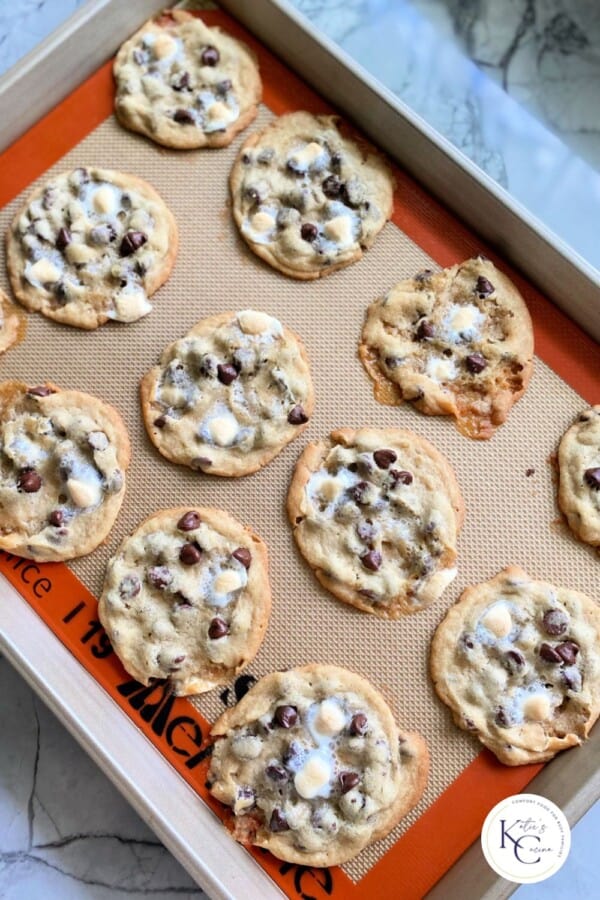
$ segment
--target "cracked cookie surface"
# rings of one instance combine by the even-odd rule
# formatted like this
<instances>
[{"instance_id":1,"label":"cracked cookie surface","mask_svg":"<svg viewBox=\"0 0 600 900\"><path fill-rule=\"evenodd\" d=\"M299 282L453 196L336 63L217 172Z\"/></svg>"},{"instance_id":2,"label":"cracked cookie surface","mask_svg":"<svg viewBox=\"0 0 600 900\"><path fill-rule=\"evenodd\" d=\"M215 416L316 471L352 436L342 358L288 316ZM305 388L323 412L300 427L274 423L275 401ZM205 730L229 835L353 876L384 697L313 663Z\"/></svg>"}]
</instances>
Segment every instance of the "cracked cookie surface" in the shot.
<instances>
[{"instance_id":1,"label":"cracked cookie surface","mask_svg":"<svg viewBox=\"0 0 600 900\"><path fill-rule=\"evenodd\" d=\"M533 370L533 336L531 320L525 303L514 285L487 259L479 257L436 273L427 270L394 286L386 296L375 301L368 309L359 347L359 355L374 384L375 398L381 402L393 405L408 400L424 414L454 416L460 432L472 438L487 439L506 419L512 406L525 392Z\"/></svg>"},{"instance_id":2,"label":"cracked cookie surface","mask_svg":"<svg viewBox=\"0 0 600 900\"><path fill-rule=\"evenodd\" d=\"M130 458L129 438L124 423L115 409L97 398L79 391L61 390L50 383L29 387L18 382L0 383L0 548L20 556L40 561L67 560L87 554L104 541L116 519L125 493L125 474Z\"/></svg>"},{"instance_id":3,"label":"cracked cookie surface","mask_svg":"<svg viewBox=\"0 0 600 900\"><path fill-rule=\"evenodd\" d=\"M233 677L256 655L266 630L271 606L267 548L259 537L221 509L181 507L162 511L145 520L132 535L126 538L108 566L102 595L99 602L99 617L118 656L129 674L145 685L154 679L168 679L175 694L179 696L205 692Z\"/></svg>"},{"instance_id":4,"label":"cracked cookie surface","mask_svg":"<svg viewBox=\"0 0 600 900\"><path fill-rule=\"evenodd\" d=\"M216 475L235 476L252 473L265 465L305 428L313 411L314 395L307 357L300 338L274 318L256 310L244 310L237 313L224 313L202 320L184 337L166 348L158 365L143 378L140 389L143 415L150 439L164 456L174 462Z\"/></svg>"},{"instance_id":5,"label":"cracked cookie surface","mask_svg":"<svg viewBox=\"0 0 600 900\"><path fill-rule=\"evenodd\" d=\"M255 118L262 91L262 87L255 56L248 47L217 27L209 28L198 18L184 11L168 10L147 23L120 48L114 64L114 72L117 88L115 107L118 118L126 128L144 134L159 144L178 149L226 146Z\"/></svg>"},{"instance_id":6,"label":"cracked cookie surface","mask_svg":"<svg viewBox=\"0 0 600 900\"><path fill-rule=\"evenodd\" d=\"M398 429L343 429L332 432L329 439L308 445L299 458L289 490L287 505L288 514L299 549L323 586L340 599L366 612L392 619L417 611L437 599L456 575L456 541L464 516L464 505L454 473L448 461L426 440L409 431Z\"/></svg>"},{"instance_id":7,"label":"cracked cookie surface","mask_svg":"<svg viewBox=\"0 0 600 900\"><path fill-rule=\"evenodd\" d=\"M0 355L16 343L23 339L26 331L26 322L23 313L11 302L6 294L0 288Z\"/></svg>"},{"instance_id":8,"label":"cracked cookie surface","mask_svg":"<svg viewBox=\"0 0 600 900\"><path fill-rule=\"evenodd\" d=\"M280 117L260 132L250 136L242 148L232 170L230 181L234 218L242 236L252 251L284 274L301 279L313 279L337 270L361 258L391 215L393 194L393 178L385 161L373 151L344 136L337 127L335 116L314 116L305 112L295 112Z\"/></svg>"},{"instance_id":9,"label":"cracked cookie surface","mask_svg":"<svg viewBox=\"0 0 600 900\"><path fill-rule=\"evenodd\" d=\"M571 529L581 540L594 546L600 546L600 404L584 411L573 425L566 432L561 441L558 454L559 474L559 505L566 518Z\"/></svg>"},{"instance_id":10,"label":"cracked cookie surface","mask_svg":"<svg viewBox=\"0 0 600 900\"><path fill-rule=\"evenodd\" d=\"M7 234L7 266L14 294L25 307L65 324L85 329L94 329L110 320L131 323L148 314L152 308L148 299L168 278L177 255L178 235L175 220L160 196L147 182L130 174L91 167L77 169L60 174L35 191L15 218Z\"/></svg>"},{"instance_id":11,"label":"cracked cookie surface","mask_svg":"<svg viewBox=\"0 0 600 900\"><path fill-rule=\"evenodd\" d=\"M385 699L364 678L340 667L314 664L268 675L260 680L235 707L222 714L210 733L216 740L208 774L211 793L234 811L233 835L240 842L266 848L282 860L312 866L338 865L352 858L368 844L388 834L401 818L419 801L427 781L429 759L426 744L418 734L400 733Z\"/></svg>"},{"instance_id":12,"label":"cracked cookie surface","mask_svg":"<svg viewBox=\"0 0 600 900\"><path fill-rule=\"evenodd\" d=\"M431 646L430 667L436 692L451 709L457 726L472 732L506 765L515 765L547 761L563 749L580 744L587 736L600 712L600 607L591 599L577 592L532 579L520 568L511 566L489 581L467 588L438 628Z\"/></svg>"}]
</instances>

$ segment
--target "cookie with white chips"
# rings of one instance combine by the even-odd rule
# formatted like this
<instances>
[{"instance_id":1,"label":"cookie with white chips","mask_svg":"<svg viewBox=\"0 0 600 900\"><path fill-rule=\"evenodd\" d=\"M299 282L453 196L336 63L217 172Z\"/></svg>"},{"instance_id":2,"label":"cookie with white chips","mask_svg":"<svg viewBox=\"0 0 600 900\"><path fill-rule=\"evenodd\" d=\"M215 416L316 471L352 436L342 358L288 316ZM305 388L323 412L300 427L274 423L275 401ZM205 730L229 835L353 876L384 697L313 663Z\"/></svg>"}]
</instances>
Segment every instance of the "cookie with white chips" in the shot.
<instances>
[{"instance_id":1,"label":"cookie with white chips","mask_svg":"<svg viewBox=\"0 0 600 900\"><path fill-rule=\"evenodd\" d=\"M183 149L226 146L255 118L262 91L262 86L255 56L247 46L219 28L206 26L201 19L181 10L168 10L149 21L120 48L114 64L114 74L117 86L115 106L117 117L126 128L143 134L164 146Z\"/></svg>"},{"instance_id":2,"label":"cookie with white chips","mask_svg":"<svg viewBox=\"0 0 600 900\"><path fill-rule=\"evenodd\" d=\"M420 735L400 732L386 702L370 683L355 673L330 665L315 664L265 676L214 724L211 735L216 738L207 779L212 794L233 811L232 834L241 843L265 848L282 860L309 866L332 866L350 860L368 844L387 835L398 822L419 801L427 782L429 759L426 745Z\"/></svg>"},{"instance_id":3,"label":"cookie with white chips","mask_svg":"<svg viewBox=\"0 0 600 900\"><path fill-rule=\"evenodd\" d=\"M281 116L263 130L250 136L242 148L232 170L230 181L234 218L242 236L252 251L284 274L300 279L313 279L333 272L361 258L391 215L393 198L393 178L386 162L371 149L342 133L331 116L314 116L306 112L296 112Z\"/></svg>"},{"instance_id":4,"label":"cookie with white chips","mask_svg":"<svg viewBox=\"0 0 600 900\"><path fill-rule=\"evenodd\" d=\"M559 477L558 501L571 529L581 540L594 546L600 546L600 404L584 411L562 437L558 453Z\"/></svg>"},{"instance_id":5,"label":"cookie with white chips","mask_svg":"<svg viewBox=\"0 0 600 900\"><path fill-rule=\"evenodd\" d=\"M245 310L215 315L201 321L188 334L165 349L158 364L141 381L142 410L149 437L161 453L171 461L216 475L237 476L254 472L269 462L306 427L313 410L314 396L308 361L301 339L276 319L260 311Z\"/></svg>"},{"instance_id":6,"label":"cookie with white chips","mask_svg":"<svg viewBox=\"0 0 600 900\"><path fill-rule=\"evenodd\" d=\"M114 408L96 397L74 390L62 390L50 383L28 387L22 383L10 381L0 384L0 548L14 554L39 561L67 560L87 554L105 540L119 512L125 492L125 474L130 458L129 438L123 420Z\"/></svg>"},{"instance_id":7,"label":"cookie with white chips","mask_svg":"<svg viewBox=\"0 0 600 900\"><path fill-rule=\"evenodd\" d=\"M26 330L26 323L25 318L21 311L12 303L4 292L0 288L0 354L4 352L23 338Z\"/></svg>"},{"instance_id":8,"label":"cookie with white chips","mask_svg":"<svg viewBox=\"0 0 600 900\"><path fill-rule=\"evenodd\" d=\"M464 503L450 462L423 438L405 429L343 429L332 432L329 438L307 446L298 460L288 494L287 511L298 547L322 585L341 600L367 612L386 618L395 619L423 608L438 598L456 575L457 538L464 516Z\"/></svg>"},{"instance_id":9,"label":"cookie with white chips","mask_svg":"<svg viewBox=\"0 0 600 900\"><path fill-rule=\"evenodd\" d=\"M90 167L64 172L36 190L13 220L7 234L7 266L14 294L25 307L65 324L85 329L94 329L110 320L131 323L148 314L152 308L148 299L169 277L177 255L178 233L174 217L154 188L138 177L121 172Z\"/></svg>"},{"instance_id":10,"label":"cookie with white chips","mask_svg":"<svg viewBox=\"0 0 600 900\"><path fill-rule=\"evenodd\" d=\"M205 692L235 676L257 654L267 626L271 605L267 548L259 537L223 510L181 507L162 511L146 519L131 536L126 538L108 565L103 591L99 603L99 617L118 656L129 674L147 686L153 679L168 679L175 694L180 696Z\"/></svg>"},{"instance_id":11,"label":"cookie with white chips","mask_svg":"<svg viewBox=\"0 0 600 900\"><path fill-rule=\"evenodd\" d=\"M533 332L529 312L519 292L509 279L483 256L435 273L428 270L395 285L386 296L375 301L368 309L359 347L359 355L374 384L375 398L383 403L394 405L406 400L427 415L453 415L460 432L475 439L488 439L506 419L511 408L525 392L533 370Z\"/></svg>"},{"instance_id":12,"label":"cookie with white chips","mask_svg":"<svg viewBox=\"0 0 600 900\"><path fill-rule=\"evenodd\" d=\"M562 750L579 744L586 738L600 712L600 605L581 593L532 579L520 568L511 566L489 581L467 588L437 629L431 648L430 669L436 692L451 709L457 726L472 732L506 765L516 765L546 761Z\"/></svg>"}]
</instances>

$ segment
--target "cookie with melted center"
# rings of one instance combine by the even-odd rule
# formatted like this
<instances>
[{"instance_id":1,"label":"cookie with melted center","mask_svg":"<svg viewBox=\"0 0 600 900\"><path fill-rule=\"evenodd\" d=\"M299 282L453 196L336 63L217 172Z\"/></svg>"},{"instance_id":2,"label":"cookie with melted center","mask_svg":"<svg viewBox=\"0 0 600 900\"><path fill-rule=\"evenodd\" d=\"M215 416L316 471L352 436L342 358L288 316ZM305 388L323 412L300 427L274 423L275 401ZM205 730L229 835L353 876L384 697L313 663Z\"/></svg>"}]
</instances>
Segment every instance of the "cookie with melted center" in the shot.
<instances>
[{"instance_id":1,"label":"cookie with melted center","mask_svg":"<svg viewBox=\"0 0 600 900\"><path fill-rule=\"evenodd\" d=\"M239 842L264 847L282 860L309 866L327 866L345 863L371 842L384 837L419 800L426 786L429 760L426 745L420 735L400 732L384 699L372 685L357 674L335 666L315 664L269 675L260 680L235 707L222 714L210 733L216 739L207 778L212 795L232 809L232 833Z\"/></svg>"},{"instance_id":2,"label":"cookie with melted center","mask_svg":"<svg viewBox=\"0 0 600 900\"><path fill-rule=\"evenodd\" d=\"M522 569L511 565L489 581L467 588L437 629L431 648L430 667L435 689L439 696L451 709L457 726L472 732L506 765L516 765L546 761L562 750L579 744L586 738L600 712L600 607L594 601L578 592L531 579Z\"/></svg>"},{"instance_id":3,"label":"cookie with melted center","mask_svg":"<svg viewBox=\"0 0 600 900\"><path fill-rule=\"evenodd\" d=\"M26 329L25 315L11 302L6 294L0 288L0 354L3 353L16 343L23 339Z\"/></svg>"},{"instance_id":4,"label":"cookie with melted center","mask_svg":"<svg viewBox=\"0 0 600 900\"><path fill-rule=\"evenodd\" d=\"M252 251L284 274L301 279L313 279L333 272L361 258L365 250L369 248L391 214L393 194L393 179L386 162L371 149L344 135L337 127L335 116L314 116L304 111L281 116L263 130L247 139L233 167L230 180L234 218L242 236Z\"/></svg>"},{"instance_id":5,"label":"cookie with melted center","mask_svg":"<svg viewBox=\"0 0 600 900\"><path fill-rule=\"evenodd\" d=\"M118 119L126 128L143 134L164 146L181 149L227 146L255 117L262 92L262 86L254 53L245 45L217 27L209 28L200 19L182 10L169 10L143 25L119 50L114 65L114 73L117 86L115 109Z\"/></svg>"},{"instance_id":6,"label":"cookie with melted center","mask_svg":"<svg viewBox=\"0 0 600 900\"><path fill-rule=\"evenodd\" d=\"M77 391L61 389L50 383L28 387L20 382L0 383L0 548L14 554L39 561L67 560L87 554L105 540L119 512L125 491L125 474L130 458L130 443L124 423L116 410L96 397Z\"/></svg>"},{"instance_id":7,"label":"cookie with melted center","mask_svg":"<svg viewBox=\"0 0 600 900\"><path fill-rule=\"evenodd\" d=\"M298 547L323 586L341 600L369 613L392 619L417 611L437 599L456 575L456 542L464 515L464 505L454 473L448 461L425 439L405 429L343 429L332 432L329 439L308 445L298 460L288 494L287 511Z\"/></svg>"},{"instance_id":8,"label":"cookie with melted center","mask_svg":"<svg viewBox=\"0 0 600 900\"><path fill-rule=\"evenodd\" d=\"M131 536L127 537L108 565L103 591L99 603L99 617L121 662L132 676L145 685L156 679L168 679L175 694L180 696L205 692L235 676L257 654L267 626L271 605L267 549L259 537L221 509L181 507L162 511L146 519Z\"/></svg>"},{"instance_id":9,"label":"cookie with melted center","mask_svg":"<svg viewBox=\"0 0 600 900\"><path fill-rule=\"evenodd\" d=\"M511 408L527 389L533 367L533 334L530 316L522 297L512 282L487 259L479 257L436 273L428 270L395 285L386 296L375 301L368 309L359 347L359 355L374 384L375 398L381 402L393 405L408 400L424 414L454 416L460 432L472 438L487 439L505 422Z\"/></svg>"},{"instance_id":10,"label":"cookie with melted center","mask_svg":"<svg viewBox=\"0 0 600 900\"><path fill-rule=\"evenodd\" d=\"M265 465L306 428L313 410L314 396L307 356L301 339L273 317L254 309L215 315L201 321L188 334L165 349L159 364L144 377L141 383L141 401L145 424L150 438L160 452L171 461L216 475L237 476L252 473Z\"/></svg>"},{"instance_id":11,"label":"cookie with melted center","mask_svg":"<svg viewBox=\"0 0 600 900\"><path fill-rule=\"evenodd\" d=\"M581 540L594 546L600 546L600 404L584 411L567 431L561 441L558 454L559 474L559 490L558 495L559 505L566 518L571 529Z\"/></svg>"},{"instance_id":12,"label":"cookie with melted center","mask_svg":"<svg viewBox=\"0 0 600 900\"><path fill-rule=\"evenodd\" d=\"M7 266L14 294L25 307L65 324L85 329L94 329L110 320L131 323L148 314L152 308L148 299L168 278L177 255L178 233L174 218L162 199L148 183L130 174L98 168L79 168L58 175L34 192L14 219L7 236Z\"/></svg>"}]
</instances>

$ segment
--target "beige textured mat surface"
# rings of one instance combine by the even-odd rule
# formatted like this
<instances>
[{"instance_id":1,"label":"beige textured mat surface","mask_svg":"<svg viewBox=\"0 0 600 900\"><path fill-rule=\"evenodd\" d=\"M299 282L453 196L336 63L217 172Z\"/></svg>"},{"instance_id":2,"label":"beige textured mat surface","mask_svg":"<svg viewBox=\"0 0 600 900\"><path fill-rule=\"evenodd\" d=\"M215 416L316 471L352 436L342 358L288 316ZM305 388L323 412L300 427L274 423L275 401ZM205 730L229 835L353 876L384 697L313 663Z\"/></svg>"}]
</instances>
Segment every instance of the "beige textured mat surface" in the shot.
<instances>
[{"instance_id":1,"label":"beige textured mat surface","mask_svg":"<svg viewBox=\"0 0 600 900\"><path fill-rule=\"evenodd\" d=\"M180 227L180 253L170 280L153 299L154 313L134 325L111 324L88 334L30 314L26 341L0 358L1 379L18 378L32 384L45 380L94 393L114 404L124 416L132 438L133 454L124 506L107 544L72 567L94 594L100 592L105 562L125 534L158 508L182 505L220 506L257 530L270 548L274 608L264 645L249 670L254 676L315 660L344 665L363 674L382 690L403 728L422 732L432 753L432 776L421 805L386 839L344 869L358 879L479 752L479 744L452 725L450 715L434 695L427 673L427 650L435 626L466 584L488 578L508 563L520 564L533 575L597 596L598 560L590 549L576 542L557 520L550 457L561 435L585 403L539 360L528 393L490 442L472 442L458 434L450 419L424 417L409 407L387 408L374 402L371 385L357 357L357 343L366 305L396 281L434 263L391 223L361 263L315 283L300 283L281 276L256 259L237 236L228 209L227 175L242 137L226 150L183 153L164 150L120 129L111 118L66 156L51 172L84 164L122 169L146 178L159 190L175 214ZM433 607L397 622L386 622L344 606L323 590L296 551L283 507L294 462L304 444L340 426L407 427L430 439L453 463L466 501L466 521L459 544L459 577ZM177 467L162 458L147 441L138 406L138 380L157 360L162 349L206 315L249 306L274 314L303 337L311 360L316 391L316 411L307 431L263 471L240 480L219 479ZM217 690L197 703L210 720L224 708ZM0 213L0 227L5 228L27 193ZM263 107L258 124L272 117ZM2 264L0 281L8 288Z\"/></svg>"}]
</instances>

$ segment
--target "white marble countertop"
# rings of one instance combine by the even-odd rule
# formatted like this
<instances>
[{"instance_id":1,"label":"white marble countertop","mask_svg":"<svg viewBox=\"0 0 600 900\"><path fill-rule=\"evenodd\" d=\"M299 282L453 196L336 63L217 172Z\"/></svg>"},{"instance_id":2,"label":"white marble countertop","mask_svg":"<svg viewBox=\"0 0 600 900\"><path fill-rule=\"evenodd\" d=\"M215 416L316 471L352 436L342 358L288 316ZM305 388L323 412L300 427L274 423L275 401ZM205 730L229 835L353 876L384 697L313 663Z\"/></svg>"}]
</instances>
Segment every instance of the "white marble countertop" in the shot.
<instances>
[{"instance_id":1,"label":"white marble countertop","mask_svg":"<svg viewBox=\"0 0 600 900\"><path fill-rule=\"evenodd\" d=\"M598 266L600 243L597 238L600 204L600 7L597 0L513 0L502 3L490 0L293 0L293 4L385 82L489 173L553 225ZM152 897L158 900L183 900L205 896L8 663L0 657L0 897L10 900L110 900ZM597 839L600 829L600 803L574 829L571 856L559 873L543 884L519 888L518 900L557 900L599 897ZM13 64L85 0L0 0L0 73Z\"/></svg>"}]
</instances>

